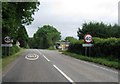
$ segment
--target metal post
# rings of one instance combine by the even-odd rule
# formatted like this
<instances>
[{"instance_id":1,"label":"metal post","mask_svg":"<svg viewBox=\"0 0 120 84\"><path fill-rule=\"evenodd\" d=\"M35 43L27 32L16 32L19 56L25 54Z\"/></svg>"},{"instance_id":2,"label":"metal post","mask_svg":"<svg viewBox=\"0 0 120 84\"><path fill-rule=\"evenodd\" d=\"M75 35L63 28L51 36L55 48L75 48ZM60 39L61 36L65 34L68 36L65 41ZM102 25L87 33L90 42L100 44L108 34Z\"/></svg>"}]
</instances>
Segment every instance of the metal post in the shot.
<instances>
[{"instance_id":1,"label":"metal post","mask_svg":"<svg viewBox=\"0 0 120 84\"><path fill-rule=\"evenodd\" d=\"M8 57L10 52L10 50L9 52L10 48L9 46L8 49Z\"/></svg>"},{"instance_id":2,"label":"metal post","mask_svg":"<svg viewBox=\"0 0 120 84\"><path fill-rule=\"evenodd\" d=\"M87 47L85 47L85 56L87 56Z\"/></svg>"},{"instance_id":3,"label":"metal post","mask_svg":"<svg viewBox=\"0 0 120 84\"><path fill-rule=\"evenodd\" d=\"M91 47L89 47L89 57L91 53Z\"/></svg>"},{"instance_id":4,"label":"metal post","mask_svg":"<svg viewBox=\"0 0 120 84\"><path fill-rule=\"evenodd\" d=\"M6 50L7 51L5 46L5 56L7 56Z\"/></svg>"}]
</instances>

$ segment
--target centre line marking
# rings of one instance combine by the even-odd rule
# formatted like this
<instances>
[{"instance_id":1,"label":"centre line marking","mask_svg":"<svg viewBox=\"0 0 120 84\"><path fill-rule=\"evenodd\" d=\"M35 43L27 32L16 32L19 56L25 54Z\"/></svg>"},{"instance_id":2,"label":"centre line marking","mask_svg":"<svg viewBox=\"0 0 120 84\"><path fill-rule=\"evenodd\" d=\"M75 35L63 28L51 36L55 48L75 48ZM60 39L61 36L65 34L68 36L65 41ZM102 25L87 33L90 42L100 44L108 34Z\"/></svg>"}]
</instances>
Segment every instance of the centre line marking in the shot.
<instances>
[{"instance_id":1,"label":"centre line marking","mask_svg":"<svg viewBox=\"0 0 120 84\"><path fill-rule=\"evenodd\" d=\"M55 65L53 65L65 78L72 83L75 82L63 72Z\"/></svg>"},{"instance_id":2,"label":"centre line marking","mask_svg":"<svg viewBox=\"0 0 120 84\"><path fill-rule=\"evenodd\" d=\"M42 53L38 50L37 50L40 55L41 55L49 62L50 61L44 54L43 56Z\"/></svg>"},{"instance_id":3,"label":"centre line marking","mask_svg":"<svg viewBox=\"0 0 120 84\"><path fill-rule=\"evenodd\" d=\"M38 50L37 50L40 55L42 55L42 53Z\"/></svg>"},{"instance_id":4,"label":"centre line marking","mask_svg":"<svg viewBox=\"0 0 120 84\"><path fill-rule=\"evenodd\" d=\"M47 57L43 55L44 58L48 61L50 61Z\"/></svg>"}]
</instances>

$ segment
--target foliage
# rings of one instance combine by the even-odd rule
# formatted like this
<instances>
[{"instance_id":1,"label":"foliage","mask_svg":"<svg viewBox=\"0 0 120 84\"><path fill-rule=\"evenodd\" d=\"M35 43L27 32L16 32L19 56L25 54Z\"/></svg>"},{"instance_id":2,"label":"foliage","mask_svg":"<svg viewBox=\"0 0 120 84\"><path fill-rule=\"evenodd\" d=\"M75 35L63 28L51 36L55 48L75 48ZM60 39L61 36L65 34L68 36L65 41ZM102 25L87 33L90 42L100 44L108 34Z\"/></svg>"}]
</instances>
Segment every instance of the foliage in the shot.
<instances>
[{"instance_id":1,"label":"foliage","mask_svg":"<svg viewBox=\"0 0 120 84\"><path fill-rule=\"evenodd\" d=\"M120 48L119 50L120 46L120 38L109 38L105 39L94 37L93 40L93 45L95 45L91 48L91 52L90 56L93 57L104 57L110 59L108 60L112 60L115 59L113 60L120 58L119 56L120 52ZM71 43L69 47L68 51L84 55L85 51L84 52L84 47L81 45L85 42L82 40L78 40L78 42Z\"/></svg>"},{"instance_id":2,"label":"foliage","mask_svg":"<svg viewBox=\"0 0 120 84\"><path fill-rule=\"evenodd\" d=\"M24 26L21 26L18 30L18 31L17 35L16 40L17 38L20 43L20 47L22 47L27 48L28 42L28 35L26 30Z\"/></svg>"},{"instance_id":3,"label":"foliage","mask_svg":"<svg viewBox=\"0 0 120 84\"><path fill-rule=\"evenodd\" d=\"M78 54L69 52L63 52L64 55L65 53L65 55L73 57L79 59L91 62L97 63L108 66L108 67L112 67L118 69L120 69L120 65L119 65L118 61L112 60L112 61L108 59L101 57L89 57Z\"/></svg>"},{"instance_id":4,"label":"foliage","mask_svg":"<svg viewBox=\"0 0 120 84\"><path fill-rule=\"evenodd\" d=\"M119 47L120 49L120 38L109 38L105 39L97 38L93 38L94 44L93 42L94 46L92 48L92 53L93 51L92 55L97 56L109 56L110 59L118 59L119 57L120 51Z\"/></svg>"},{"instance_id":5,"label":"foliage","mask_svg":"<svg viewBox=\"0 0 120 84\"><path fill-rule=\"evenodd\" d=\"M56 28L55 28L52 26L48 25L44 25L44 26L40 28L40 26L38 30L34 35L34 39L33 37L35 45L32 47L37 48L48 48L55 45L55 42L60 40L61 36L60 37L60 32L57 31Z\"/></svg>"},{"instance_id":6,"label":"foliage","mask_svg":"<svg viewBox=\"0 0 120 84\"><path fill-rule=\"evenodd\" d=\"M69 36L65 38L65 41L72 42L76 42L78 40L76 38Z\"/></svg>"},{"instance_id":7,"label":"foliage","mask_svg":"<svg viewBox=\"0 0 120 84\"><path fill-rule=\"evenodd\" d=\"M24 25L28 25L31 24L32 20L33 22L33 17L31 16L35 13L34 12L38 10L38 7L40 3L38 2L2 2L2 39L3 37L2 41L4 44L4 38L5 36L9 36L13 38L15 40L13 41L20 40L16 37L20 37L20 33L23 33L19 31L24 31L24 33L21 38L23 39L24 37L24 39L28 38L27 35L27 33L25 29ZM24 44L22 46L26 47L24 45Z\"/></svg>"},{"instance_id":8,"label":"foliage","mask_svg":"<svg viewBox=\"0 0 120 84\"><path fill-rule=\"evenodd\" d=\"M113 25L108 25L101 22L102 23L94 22L96 23L90 22L88 23L84 23L82 27L82 29L78 28L78 31L77 31L79 39L83 39L84 35L88 33L92 35L94 37L106 38L113 37L120 38L120 32L119 34L120 30L120 26L116 25L116 24L112 26Z\"/></svg>"},{"instance_id":9,"label":"foliage","mask_svg":"<svg viewBox=\"0 0 120 84\"><path fill-rule=\"evenodd\" d=\"M31 37L32 38L28 38L28 42L29 48L33 48L33 47L35 43L34 44L34 39Z\"/></svg>"},{"instance_id":10,"label":"foliage","mask_svg":"<svg viewBox=\"0 0 120 84\"><path fill-rule=\"evenodd\" d=\"M83 49L82 44L85 42L82 40L77 40L75 41L70 43L69 48L68 46L68 51L77 53L82 54L84 54L84 47Z\"/></svg>"},{"instance_id":11,"label":"foliage","mask_svg":"<svg viewBox=\"0 0 120 84\"><path fill-rule=\"evenodd\" d=\"M21 53L23 52L23 49L20 49L19 52L16 53L9 56L2 58L2 62L1 63L2 63L2 70L4 70L6 66L15 60L17 58L20 56ZM15 47L14 47L15 48ZM15 49L14 50L15 50Z\"/></svg>"},{"instance_id":12,"label":"foliage","mask_svg":"<svg viewBox=\"0 0 120 84\"><path fill-rule=\"evenodd\" d=\"M15 46L9 47L2 47L2 58L6 57L6 56L15 54L16 53L21 49L19 48L18 47L14 45Z\"/></svg>"}]
</instances>

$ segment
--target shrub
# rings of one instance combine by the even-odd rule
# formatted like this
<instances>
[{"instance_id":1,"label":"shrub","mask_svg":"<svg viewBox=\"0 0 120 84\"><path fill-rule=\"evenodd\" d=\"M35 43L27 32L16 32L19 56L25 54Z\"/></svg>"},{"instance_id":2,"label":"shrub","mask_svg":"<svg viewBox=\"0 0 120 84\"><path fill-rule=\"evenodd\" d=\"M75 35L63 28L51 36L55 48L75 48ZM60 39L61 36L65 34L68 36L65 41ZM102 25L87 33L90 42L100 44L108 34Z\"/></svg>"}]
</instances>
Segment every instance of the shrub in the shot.
<instances>
[{"instance_id":1,"label":"shrub","mask_svg":"<svg viewBox=\"0 0 120 84\"><path fill-rule=\"evenodd\" d=\"M91 48L91 52L90 56L95 57L101 56L102 57L109 58L111 60L112 59L116 59L120 58L119 56L120 52L120 38L108 38L106 39L94 37L93 40L93 42L92 42L94 46ZM82 48L82 44L85 42L82 40L77 40L76 42L70 43L70 47L69 45L68 51L80 54L83 54L84 56L84 51L85 53L84 48L83 46Z\"/></svg>"},{"instance_id":2,"label":"shrub","mask_svg":"<svg viewBox=\"0 0 120 84\"><path fill-rule=\"evenodd\" d=\"M71 42L68 48L68 51L73 52L80 54L83 54L84 48L83 49L82 44L85 42L82 40L76 40L78 41Z\"/></svg>"},{"instance_id":3,"label":"shrub","mask_svg":"<svg viewBox=\"0 0 120 84\"><path fill-rule=\"evenodd\" d=\"M15 54L16 53L21 49L19 48L18 47L14 45L15 46L9 47L2 47L2 57L4 57Z\"/></svg>"}]
</instances>

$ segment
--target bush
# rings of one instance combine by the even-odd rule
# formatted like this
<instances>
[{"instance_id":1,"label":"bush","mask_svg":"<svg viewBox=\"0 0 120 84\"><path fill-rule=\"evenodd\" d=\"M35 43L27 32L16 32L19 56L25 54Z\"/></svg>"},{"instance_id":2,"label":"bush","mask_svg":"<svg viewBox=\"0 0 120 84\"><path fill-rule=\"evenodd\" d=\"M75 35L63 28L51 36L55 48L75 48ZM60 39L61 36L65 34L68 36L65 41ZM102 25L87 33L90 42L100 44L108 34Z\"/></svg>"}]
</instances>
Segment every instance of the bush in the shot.
<instances>
[{"instance_id":1,"label":"bush","mask_svg":"<svg viewBox=\"0 0 120 84\"><path fill-rule=\"evenodd\" d=\"M110 56L107 58L111 58L118 59L118 57L120 53L120 38L111 38L103 39L97 38L93 38L94 44L93 48L92 49L93 53L91 53L95 56Z\"/></svg>"},{"instance_id":2,"label":"bush","mask_svg":"<svg viewBox=\"0 0 120 84\"><path fill-rule=\"evenodd\" d=\"M15 46L9 47L2 47L2 56L3 58L7 56L12 55L16 53L21 49L19 48L18 47L14 45Z\"/></svg>"},{"instance_id":3,"label":"bush","mask_svg":"<svg viewBox=\"0 0 120 84\"><path fill-rule=\"evenodd\" d=\"M90 56L95 57L99 57L97 56L108 58L110 60L116 59L120 58L119 56L120 52L120 38L109 38L105 39L94 37L93 40L93 45L95 45L91 48L91 52ZM75 53L84 55L85 51L84 52L84 47L82 47L82 44L85 42L82 40L78 40L78 41L71 43L70 44L70 45L68 49L68 51L73 52Z\"/></svg>"},{"instance_id":4,"label":"bush","mask_svg":"<svg viewBox=\"0 0 120 84\"><path fill-rule=\"evenodd\" d=\"M76 40L78 41L71 42L68 48L68 51L73 52L80 54L83 54L84 51L84 47L83 49L82 44L85 42L82 40Z\"/></svg>"}]
</instances>

